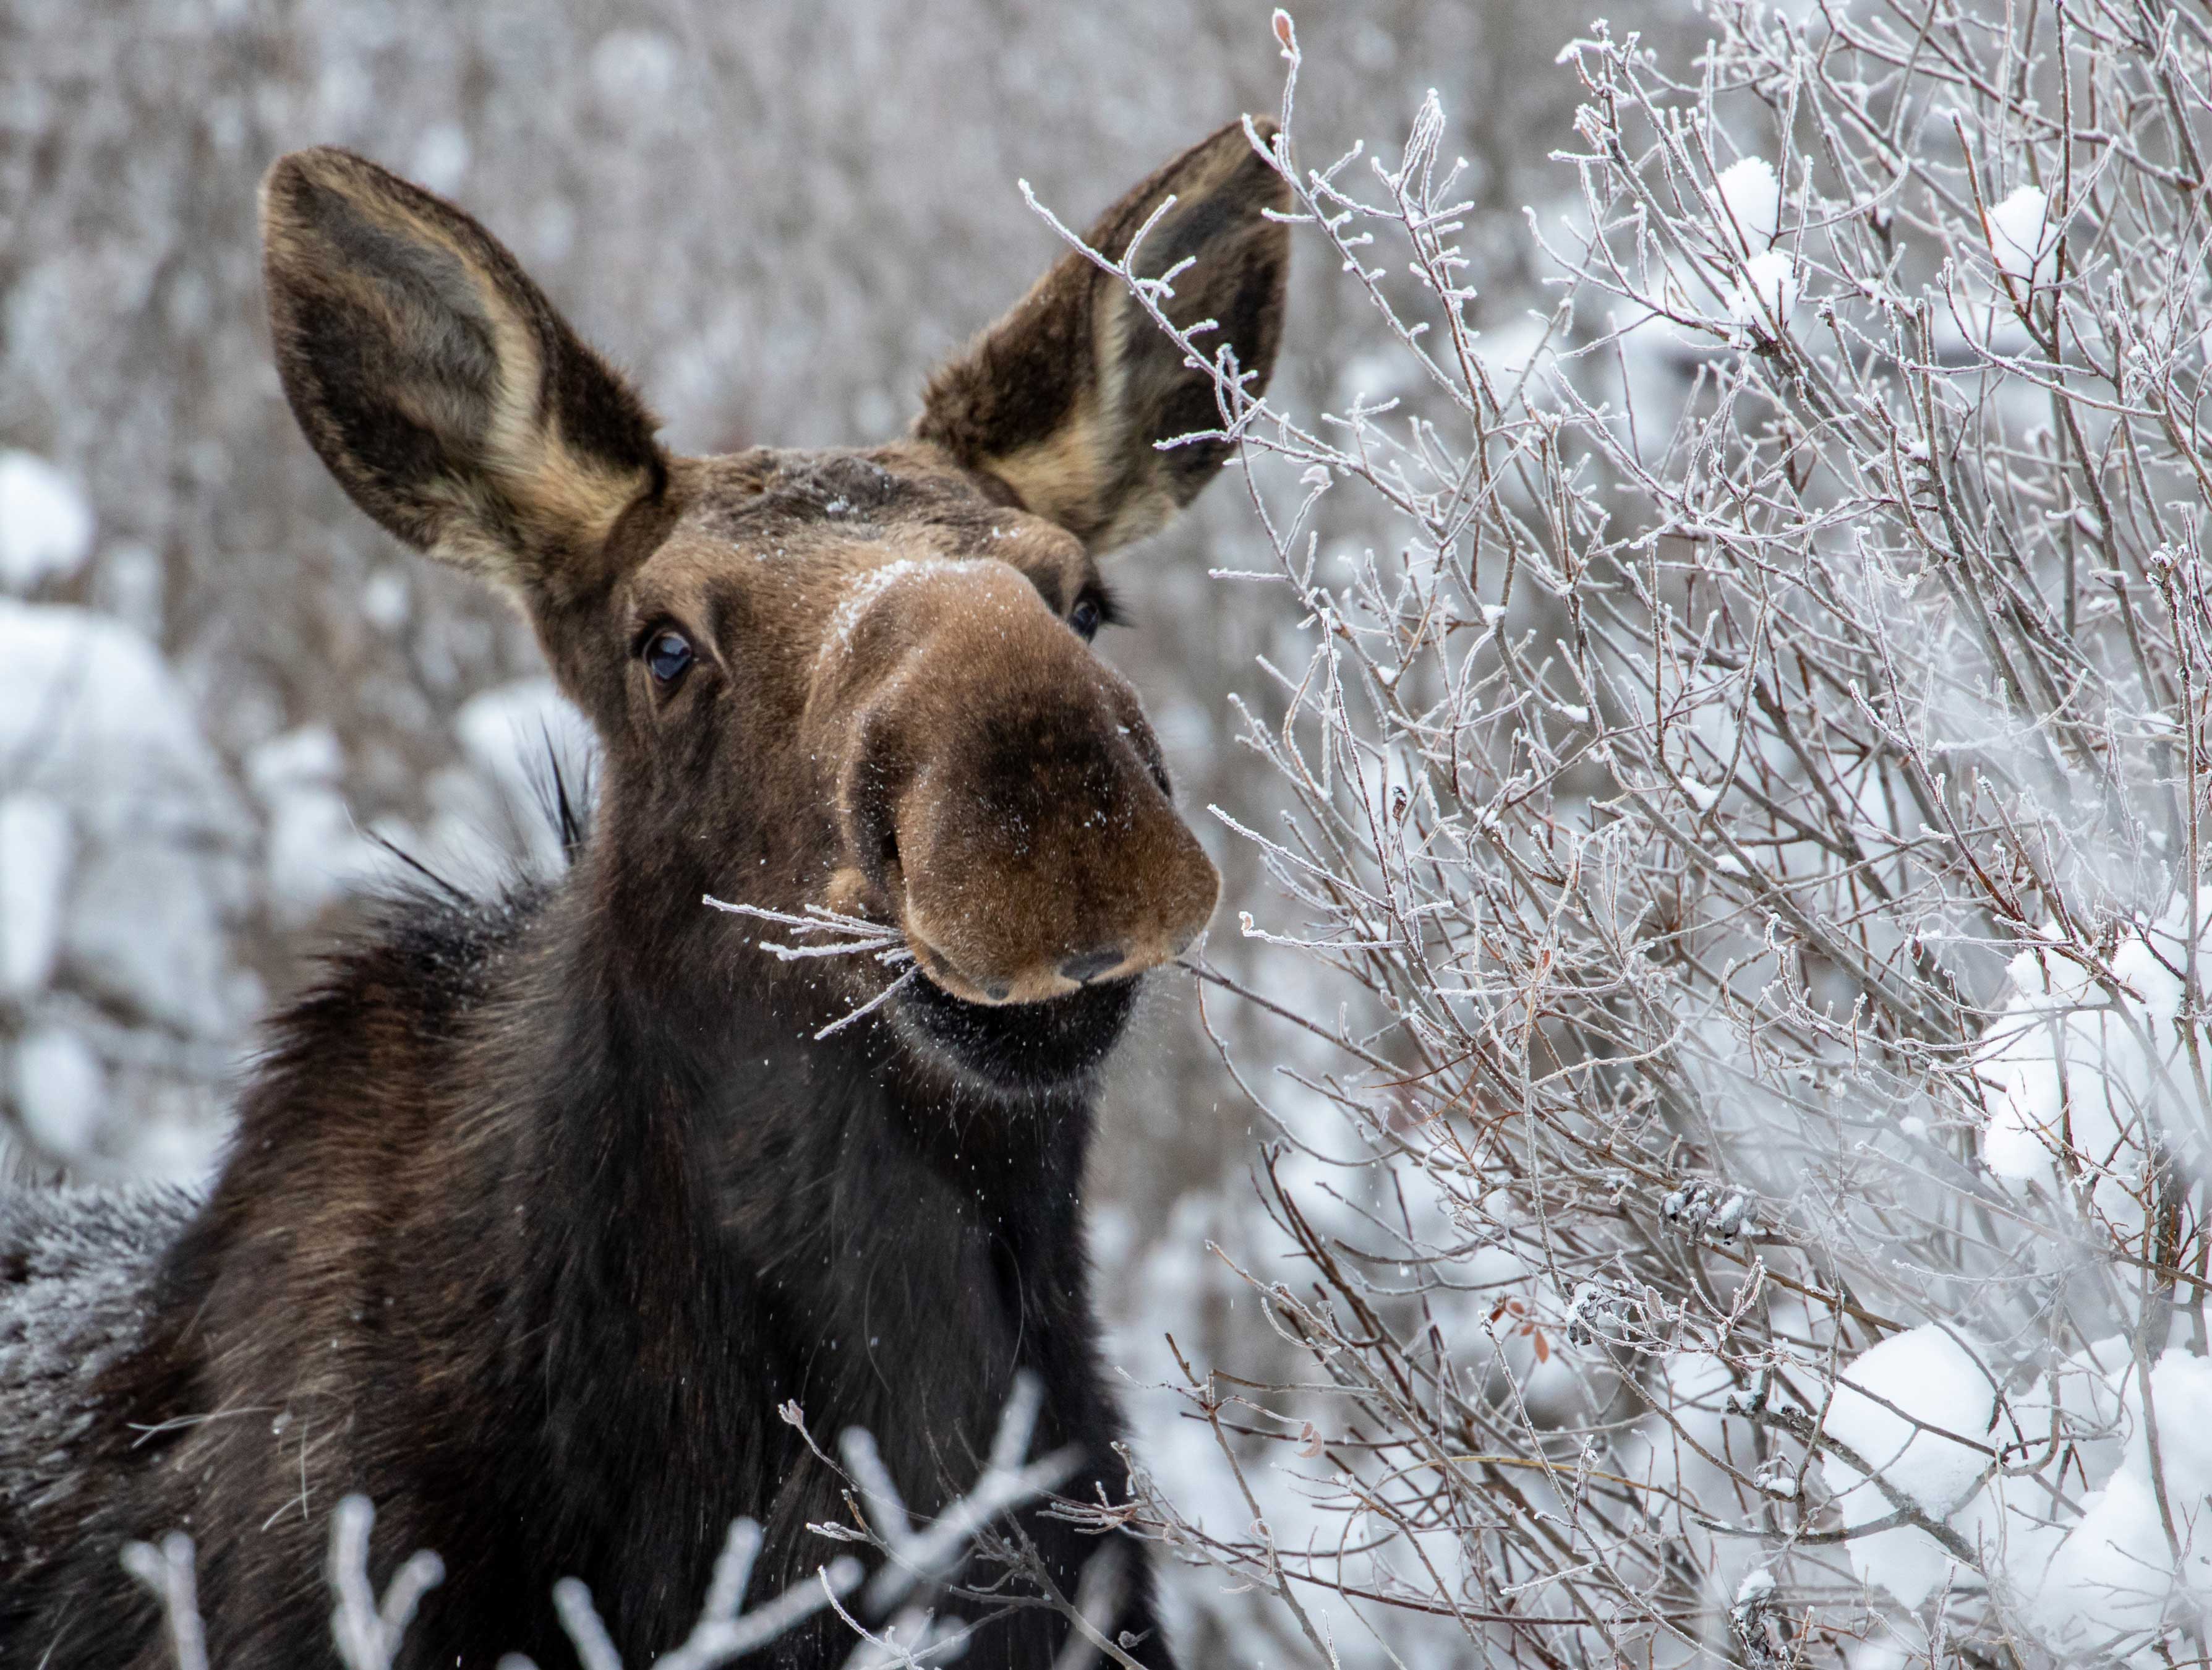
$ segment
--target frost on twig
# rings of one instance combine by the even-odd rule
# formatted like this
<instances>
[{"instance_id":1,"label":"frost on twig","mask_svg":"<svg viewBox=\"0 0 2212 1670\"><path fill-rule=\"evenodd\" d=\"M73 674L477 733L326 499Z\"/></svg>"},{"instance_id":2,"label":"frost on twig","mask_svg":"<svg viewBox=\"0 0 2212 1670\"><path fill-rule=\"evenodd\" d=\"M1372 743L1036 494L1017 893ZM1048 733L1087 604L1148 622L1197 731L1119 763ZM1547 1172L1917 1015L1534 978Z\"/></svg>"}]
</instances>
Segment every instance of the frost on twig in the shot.
<instances>
[{"instance_id":1,"label":"frost on twig","mask_svg":"<svg viewBox=\"0 0 2212 1670\"><path fill-rule=\"evenodd\" d=\"M1247 544L1218 572L1282 608L1239 713L1269 788L1217 809L1277 889L1248 903L1233 971L1194 960L1204 1023L1269 1137L1256 1176L1273 1234L1209 1250L1274 1330L1272 1357L1184 1371L1179 1392L1227 1470L1225 1505L1139 1473L1133 1502L1093 1512L1249 1592L1322 1663L1347 1612L1390 1648L1442 1636L1472 1661L1841 1663L1860 1647L1936 1665L2203 1662L2212 1603L2212 1453L2196 1430L2212 1393L2212 568L2211 31L2172 9L1765 7L1723 0L1692 74L1601 25L1564 51L1584 100L1528 245L1555 299L1525 330L1469 283L1477 217L1432 95L1397 146L1297 165L1293 95L1305 62L1285 19L1282 133L1256 146L1291 194L1285 220L1370 318L1358 366L1390 391L1307 411L1249 381L1167 307L1174 279L1085 250L1215 383L1214 436L1237 442L1252 516Z\"/></svg>"},{"instance_id":2,"label":"frost on twig","mask_svg":"<svg viewBox=\"0 0 2212 1670\"><path fill-rule=\"evenodd\" d=\"M167 1533L158 1545L140 1542L127 1543L120 1557L126 1569L153 1592L159 1602L177 1670L208 1670L202 1619L198 1606L193 1543L188 1533L179 1531Z\"/></svg>"},{"instance_id":3,"label":"frost on twig","mask_svg":"<svg viewBox=\"0 0 2212 1670\"><path fill-rule=\"evenodd\" d=\"M402 1563L379 1600L368 1574L369 1534L374 1521L374 1507L364 1496L349 1495L341 1499L332 1517L326 1579L336 1603L331 1616L332 1639L341 1663L349 1670L389 1670L422 1597L443 1580L443 1563L435 1553L419 1550ZM152 1590L159 1600L176 1670L209 1670L203 1619L198 1604L194 1545L188 1533L169 1533L158 1545L136 1541L126 1545L120 1557L126 1569Z\"/></svg>"},{"instance_id":4,"label":"frost on twig","mask_svg":"<svg viewBox=\"0 0 2212 1670\"><path fill-rule=\"evenodd\" d=\"M811 1579L740 1612L762 1534L750 1518L732 1523L701 1616L684 1644L653 1661L662 1670L707 1670L773 1643L826 1608L835 1611L860 1634L854 1663L886 1665L943 1661L968 1631L938 1618L927 1605L907 1606L918 1593L938 1591L951 1581L973 1554L977 1539L1006 1515L1044 1498L1071 1476L1079 1460L1071 1449L1024 1461L1042 1405L1042 1389L1034 1374L1018 1374L981 1473L970 1490L930 1523L916 1528L867 1431L848 1428L838 1441L845 1476L864 1508L854 1525L818 1524L809 1528L828 1539L866 1546L884 1555L884 1563L863 1589L861 1563L848 1554L827 1562ZM586 1670L623 1670L620 1660L582 1582L567 1578L555 1590L561 1621ZM782 1415L820 1455L796 1405L786 1405ZM893 1618L880 1634L861 1628L861 1618ZM844 1604L860 1590L860 1618Z\"/></svg>"},{"instance_id":5,"label":"frost on twig","mask_svg":"<svg viewBox=\"0 0 2212 1670\"><path fill-rule=\"evenodd\" d=\"M865 1508L854 1524L811 1527L824 1538L875 1549L884 1562L862 1593L864 1569L852 1555L839 1555L779 1594L744 1604L763 1536L756 1521L743 1517L732 1521L697 1619L682 1643L653 1661L659 1670L709 1670L771 1645L826 1610L853 1625L860 1639L851 1661L879 1669L951 1662L976 1625L937 1616L932 1604L1008 1515L1043 1500L1071 1477L1080 1460L1072 1448L1027 1459L1043 1399L1042 1383L1026 1371L1017 1377L981 1473L972 1489L930 1523L915 1525L868 1433L851 1428L839 1440L847 1477ZM438 1555L418 1551L400 1565L379 1600L368 1574L369 1536L375 1516L368 1499L355 1494L342 1499L332 1518L327 1578L335 1601L331 1630L346 1670L390 1670L422 1598L445 1576ZM160 1600L177 1670L210 1670L197 1594L192 1539L179 1531L156 1545L133 1542L124 1550L123 1562ZM550 1602L585 1670L623 1670L621 1657L582 1581L571 1577L556 1583ZM1101 1591L1087 1592L1085 1620L1112 1604ZM787 1405L783 1416L805 1436L803 1416ZM530 1660L510 1654L503 1670L528 1670ZM880 1630L862 1627L861 1617L890 1618ZM857 1598L860 1617L847 1608Z\"/></svg>"},{"instance_id":6,"label":"frost on twig","mask_svg":"<svg viewBox=\"0 0 2212 1670\"><path fill-rule=\"evenodd\" d=\"M740 903L733 904L704 894L702 902L716 911L767 922L787 929L796 936L826 936L823 943L799 945L764 940L758 943L779 960L786 962L870 954L886 967L907 966L875 996L818 1029L813 1035L817 1041L833 1035L884 1006L918 974L912 954L897 931L876 923L810 905L801 915Z\"/></svg>"},{"instance_id":7,"label":"frost on twig","mask_svg":"<svg viewBox=\"0 0 2212 1670\"><path fill-rule=\"evenodd\" d=\"M395 1572L380 1603L368 1576L368 1541L375 1515L369 1499L356 1493L341 1499L333 1516L327 1581L338 1601L332 1616L332 1631L341 1661L350 1670L388 1670L422 1597L444 1580L443 1563L435 1552L417 1550Z\"/></svg>"},{"instance_id":8,"label":"frost on twig","mask_svg":"<svg viewBox=\"0 0 2212 1670\"><path fill-rule=\"evenodd\" d=\"M854 1588L862 1576L858 1562L845 1557L829 1562L813 1576L745 1612L740 1609L763 1538L758 1525L748 1517L732 1521L699 1617L683 1643L653 1661L665 1670L708 1670L776 1641ZM554 1600L561 1623L586 1670L622 1670L623 1661L592 1602L588 1588L578 1579L566 1578L555 1586Z\"/></svg>"}]
</instances>

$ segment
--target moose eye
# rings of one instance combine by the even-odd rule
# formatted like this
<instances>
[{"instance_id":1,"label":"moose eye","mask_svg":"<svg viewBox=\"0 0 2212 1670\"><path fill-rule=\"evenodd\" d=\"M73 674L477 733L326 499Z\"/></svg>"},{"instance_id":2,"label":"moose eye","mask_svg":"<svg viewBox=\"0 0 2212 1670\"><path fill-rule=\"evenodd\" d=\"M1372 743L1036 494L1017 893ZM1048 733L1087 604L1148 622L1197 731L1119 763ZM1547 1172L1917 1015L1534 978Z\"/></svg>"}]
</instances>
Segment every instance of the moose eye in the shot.
<instances>
[{"instance_id":1,"label":"moose eye","mask_svg":"<svg viewBox=\"0 0 2212 1670\"><path fill-rule=\"evenodd\" d=\"M1097 597L1086 594L1077 600L1068 618L1068 623L1072 629L1086 642L1093 640L1105 619L1104 606Z\"/></svg>"},{"instance_id":2,"label":"moose eye","mask_svg":"<svg viewBox=\"0 0 2212 1670\"><path fill-rule=\"evenodd\" d=\"M653 680L664 686L672 686L682 677L694 661L694 653L689 642L678 632L670 630L656 633L647 645L644 658Z\"/></svg>"}]
</instances>

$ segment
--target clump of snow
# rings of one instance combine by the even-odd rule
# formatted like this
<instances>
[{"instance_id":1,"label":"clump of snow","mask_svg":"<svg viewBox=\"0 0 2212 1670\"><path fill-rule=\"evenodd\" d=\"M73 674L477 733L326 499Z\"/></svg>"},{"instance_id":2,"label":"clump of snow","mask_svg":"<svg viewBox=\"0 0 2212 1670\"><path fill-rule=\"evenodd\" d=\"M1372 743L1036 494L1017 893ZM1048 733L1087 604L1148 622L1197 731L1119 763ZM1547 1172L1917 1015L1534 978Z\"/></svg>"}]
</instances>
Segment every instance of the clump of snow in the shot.
<instances>
[{"instance_id":1,"label":"clump of snow","mask_svg":"<svg viewBox=\"0 0 2212 1670\"><path fill-rule=\"evenodd\" d=\"M2186 1000L2190 902L2185 896L2154 923L2122 932L2107 965L2120 990L2110 992L2096 972L2039 948L2021 952L2009 965L2014 994L1986 1033L1976 1067L1983 1086L1983 1159L1993 1173L2018 1188L2033 1185L2071 1200L2077 1186L2089 1216L2124 1239L2142 1230L2143 1171L2161 1141L2172 1143L2191 1128L2189 1120L2162 1121L2159 1107L2189 1078L2185 1035L2176 1023ZM2212 887L2197 899L2200 959L2212 953Z\"/></svg>"},{"instance_id":2,"label":"clump of snow","mask_svg":"<svg viewBox=\"0 0 2212 1670\"><path fill-rule=\"evenodd\" d=\"M1986 1363L1954 1335L1931 1323L1893 1337L1860 1356L1843 1372L1822 1431L1855 1451L1894 1493L1954 1533L1984 1578L2064 1661L2137 1662L2161 1638L2176 1611L2212 1605L2212 1359L2183 1348L2166 1350L2150 1368L2148 1400L2134 1352L2125 1337L2100 1341L2073 1355L2026 1389L2003 1398ZM1855 1573L1914 1607L1954 1576L1952 1556L1924 1529L1905 1525L1851 1538L1845 1544ZM1830 1454L1822 1468L1847 1532L1892 1517L1897 1503L1857 1469Z\"/></svg>"},{"instance_id":3,"label":"clump of snow","mask_svg":"<svg viewBox=\"0 0 2212 1670\"><path fill-rule=\"evenodd\" d=\"M2150 1368L2148 1415L2156 1420L2158 1466L2154 1469L2141 1379L2124 1368L2124 1421L2129 1431L2123 1460L2102 1487L2082 1496L2083 1511L2033 1588L2031 1616L2054 1649L2088 1655L2115 1643L2149 1651L2175 1606L2199 1611L2212 1603L2212 1527L2205 1505L2212 1492L2212 1426L2204 1417L2212 1406L2212 1358L2169 1350ZM2171 1541L2157 1496L2162 1482L2175 1537Z\"/></svg>"},{"instance_id":4,"label":"clump of snow","mask_svg":"<svg viewBox=\"0 0 2212 1670\"><path fill-rule=\"evenodd\" d=\"M64 1159L80 1159L93 1151L106 1101L106 1072L98 1057L76 1032L59 1026L46 1026L18 1040L13 1051L15 1101L26 1131L46 1154Z\"/></svg>"},{"instance_id":5,"label":"clump of snow","mask_svg":"<svg viewBox=\"0 0 2212 1670\"><path fill-rule=\"evenodd\" d=\"M1716 182L1719 199L1739 236L1743 240L1745 253L1754 254L1767 248L1779 231L1780 187L1774 168L1764 158L1747 156L1719 174Z\"/></svg>"},{"instance_id":6,"label":"clump of snow","mask_svg":"<svg viewBox=\"0 0 2212 1670\"><path fill-rule=\"evenodd\" d=\"M185 795L203 802L227 797L220 766L198 730L188 698L151 642L119 620L78 608L27 604L0 598L0 758L10 762L9 790L48 786L92 814L103 832L119 833L147 815L149 802ZM100 763L97 773L83 770L93 760Z\"/></svg>"},{"instance_id":7,"label":"clump of snow","mask_svg":"<svg viewBox=\"0 0 2212 1670\"><path fill-rule=\"evenodd\" d=\"M2057 236L2048 222L2048 196L2036 186L2023 186L1986 210L1986 229L1992 256L2000 272L2036 286L2051 283L2056 275Z\"/></svg>"},{"instance_id":8,"label":"clump of snow","mask_svg":"<svg viewBox=\"0 0 2212 1670\"><path fill-rule=\"evenodd\" d=\"M99 1001L197 1039L228 1039L239 1021L242 990L228 974L222 922L247 899L252 825L192 716L191 704L153 644L125 623L82 609L0 600L0 759L10 765L9 795L38 795L64 814L76 840L65 866L52 856L53 814L16 815L9 851L37 865L58 896L67 869L67 899L9 898L9 916L29 923L21 943L21 968L60 966ZM61 911L58 958L39 911Z\"/></svg>"},{"instance_id":9,"label":"clump of snow","mask_svg":"<svg viewBox=\"0 0 2212 1670\"><path fill-rule=\"evenodd\" d=\"M1942 1327L1929 1323L1887 1338L1857 1357L1843 1373L1822 1424L1823 1434L1848 1448L1893 1490L1939 1523L1968 1503L1988 1466L1997 1387L1975 1356ZM1846 1545L1854 1569L1863 1580L1883 1587L1906 1606L1917 1606L1943 1582L1951 1557L1933 1537L1916 1526L1902 1526L1850 1539ZM1892 1497L1858 1469L1831 1454L1823 1460L1823 1472L1848 1531L1888 1518L1899 1510Z\"/></svg>"},{"instance_id":10,"label":"clump of snow","mask_svg":"<svg viewBox=\"0 0 2212 1670\"><path fill-rule=\"evenodd\" d=\"M37 454L14 449L0 449L0 589L26 593L48 577L74 574L91 552L94 530L94 515L83 492L68 475Z\"/></svg>"},{"instance_id":11,"label":"clump of snow","mask_svg":"<svg viewBox=\"0 0 2212 1670\"><path fill-rule=\"evenodd\" d=\"M258 1002L258 988L233 978L227 964L225 920L248 878L241 854L220 865L181 843L106 844L94 850L81 865L64 926L63 957L76 980L95 997L188 1039L228 1040Z\"/></svg>"},{"instance_id":12,"label":"clump of snow","mask_svg":"<svg viewBox=\"0 0 2212 1670\"><path fill-rule=\"evenodd\" d=\"M1548 364L1554 357L1547 342L1551 334L1548 320L1531 312L1480 332L1475 341L1475 354L1494 380L1509 387L1540 362ZM1323 468L1322 476L1327 479L1329 472Z\"/></svg>"},{"instance_id":13,"label":"clump of snow","mask_svg":"<svg viewBox=\"0 0 2212 1670\"><path fill-rule=\"evenodd\" d=\"M1754 253L1745 261L1743 279L1734 290L1730 298L1731 317L1740 325L1759 328L1772 335L1786 329L1790 313L1796 307L1801 289L1796 265L1786 252L1769 249Z\"/></svg>"}]
</instances>

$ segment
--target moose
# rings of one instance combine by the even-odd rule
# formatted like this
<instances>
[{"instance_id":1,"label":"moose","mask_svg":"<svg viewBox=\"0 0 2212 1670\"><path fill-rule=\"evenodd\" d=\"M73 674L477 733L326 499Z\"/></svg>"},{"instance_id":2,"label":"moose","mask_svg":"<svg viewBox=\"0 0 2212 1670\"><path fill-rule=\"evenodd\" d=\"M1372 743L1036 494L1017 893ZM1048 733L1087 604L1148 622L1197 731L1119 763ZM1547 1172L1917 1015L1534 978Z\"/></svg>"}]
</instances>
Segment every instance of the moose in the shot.
<instances>
[{"instance_id":1,"label":"moose","mask_svg":"<svg viewBox=\"0 0 2212 1670\"><path fill-rule=\"evenodd\" d=\"M209 1661L225 1670L331 1661L321 1539L343 1496L375 1503L374 1581L424 1547L446 1564L402 1650L408 1666L573 1662L549 1595L560 1578L582 1578L626 1663L645 1664L683 1639L733 1518L763 1527L756 1593L806 1581L826 1555L808 1524L841 1517L840 1484L777 1411L795 1400L815 1430L869 1429L904 1499L928 1512L973 1483L1017 1379L1043 1388L1036 1441L1080 1455L1065 1496L1116 1501L1128 1482L1088 1285L1080 1192L1098 1082L1145 975L1182 954L1211 917L1219 878L1183 820L1137 694L1091 648L1113 612L1100 559L1166 524L1228 461L1218 375L1159 329L1123 279L1073 250L928 383L909 431L872 448L673 456L642 399L578 336L493 235L456 206L345 150L316 148L277 160L261 187L265 281L275 359L300 429L354 503L400 540L499 586L525 610L557 681L596 731L599 787L566 869L482 899L426 886L388 899L270 1029L219 1175L204 1195L114 1197L71 1214L25 1190L0 1209L0 1291L89 1287L81 1305L18 1307L0 1330L0 1670L152 1670L170 1661L158 1607L118 1563L123 1545L181 1527L195 1539ZM1281 335L1289 199L1262 125L1236 124L1182 153L1108 210L1086 237L1095 253L1172 276L1168 315L1263 387ZM1050 1607L988 1609L969 1587L969 1666L1048 1667L1069 1627ZM824 911L880 929L883 955L779 959L762 923L704 907L707 898L792 917ZM1032 1504L1013 1521L1066 1594L1104 1541ZM1173 1664L1135 1546L1109 1634L1144 1665ZM825 1612L763 1657L790 1669L843 1662L852 1635Z\"/></svg>"}]
</instances>

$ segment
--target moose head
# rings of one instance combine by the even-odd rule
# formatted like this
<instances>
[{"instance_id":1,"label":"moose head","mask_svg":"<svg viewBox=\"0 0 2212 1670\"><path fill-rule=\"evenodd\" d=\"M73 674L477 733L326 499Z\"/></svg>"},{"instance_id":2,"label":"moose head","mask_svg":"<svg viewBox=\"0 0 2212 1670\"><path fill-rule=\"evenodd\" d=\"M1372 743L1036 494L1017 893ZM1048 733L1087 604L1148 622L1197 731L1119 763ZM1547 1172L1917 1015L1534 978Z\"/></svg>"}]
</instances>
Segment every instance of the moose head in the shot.
<instances>
[{"instance_id":1,"label":"moose head","mask_svg":"<svg viewBox=\"0 0 2212 1670\"><path fill-rule=\"evenodd\" d=\"M356 155L325 148L283 158L263 188L267 282L282 382L304 432L354 501L400 539L501 587L526 609L561 686L597 728L605 785L587 883L646 959L698 972L729 967L746 942L698 907L702 893L789 913L814 905L884 925L916 966L887 1015L910 1051L974 1081L1026 1086L1090 1069L1119 1034L1136 976L1181 954L1210 917L1218 877L1174 806L1159 746L1129 685L1093 652L1092 637L1114 614L1101 558L1162 527L1220 470L1225 443L1159 444L1218 423L1215 380L1155 326L1115 277L1072 253L930 384L909 435L874 448L679 458L661 448L642 400L566 323L503 247L459 209ZM1263 387L1279 338L1286 255L1282 181L1238 125L1215 134L1146 180L1101 220L1088 241L1113 259L1168 199L1139 250L1147 271L1188 262L1170 307L1179 325L1207 321ZM782 997L801 1021L851 1011L897 976L877 960L847 957L781 975Z\"/></svg>"}]
</instances>

